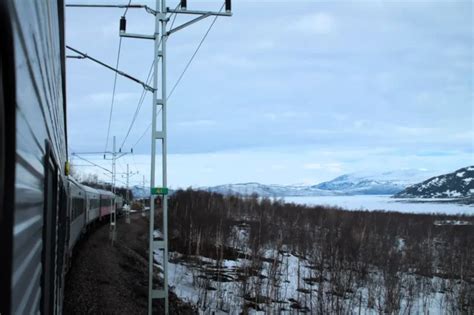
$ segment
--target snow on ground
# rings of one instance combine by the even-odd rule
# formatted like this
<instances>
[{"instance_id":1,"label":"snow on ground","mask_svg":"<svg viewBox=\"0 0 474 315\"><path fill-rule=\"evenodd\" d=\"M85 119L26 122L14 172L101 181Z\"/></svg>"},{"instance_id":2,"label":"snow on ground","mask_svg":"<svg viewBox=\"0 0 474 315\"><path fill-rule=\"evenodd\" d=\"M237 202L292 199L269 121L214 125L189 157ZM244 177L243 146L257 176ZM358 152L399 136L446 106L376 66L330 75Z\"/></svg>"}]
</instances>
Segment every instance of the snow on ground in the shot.
<instances>
[{"instance_id":1,"label":"snow on ground","mask_svg":"<svg viewBox=\"0 0 474 315\"><path fill-rule=\"evenodd\" d=\"M325 196L303 197L284 197L285 202L293 202L298 204L334 206L343 208L347 210L367 210L371 211L376 210L396 211L408 213L435 213L458 214L466 214L470 215L474 214L474 205L459 204L451 201L455 201L456 199L449 199L445 198L441 199L431 198L413 198L405 199L399 198L395 199L388 195L358 195L354 196Z\"/></svg>"},{"instance_id":2,"label":"snow on ground","mask_svg":"<svg viewBox=\"0 0 474 315\"><path fill-rule=\"evenodd\" d=\"M223 260L220 264L215 260L199 256L183 259L182 255L172 252L170 256L169 269L169 284L171 288L182 300L190 302L198 306L200 314L241 314L244 303L248 304L252 299L245 300L241 281L239 281L240 270L245 266L252 264L248 259L228 260ZM259 291L262 297L258 303L253 305L260 310L252 309L249 314L264 314L269 313L290 314L309 313L317 308L317 293L321 285L325 293L326 299L330 291L330 272L324 272L324 282L318 283L314 268L309 261L284 251L266 250L262 253L265 259L261 267L261 277L250 277L247 283L248 292ZM417 293L412 294L410 300L402 299L400 303L401 311L409 313L417 313L442 314L449 296L443 292L445 285L445 279L434 277L433 279L425 278L425 282L431 288L430 293L424 295ZM385 293L383 283L383 274L374 270L370 272L374 284L382 284L380 287L359 287L355 284L352 298L346 296L342 300L346 310L352 309L352 313L375 314L380 312L376 309L383 306ZM272 266L272 260L276 257L281 264L277 272L271 278ZM419 276L401 274L400 278L405 280L405 284ZM209 276L210 271L220 272L221 282ZM155 261L162 262L162 256L161 252L155 252ZM402 238L399 243L399 250L405 245ZM368 303L372 303L373 307L368 307ZM274 297L269 300L264 297Z\"/></svg>"}]
</instances>

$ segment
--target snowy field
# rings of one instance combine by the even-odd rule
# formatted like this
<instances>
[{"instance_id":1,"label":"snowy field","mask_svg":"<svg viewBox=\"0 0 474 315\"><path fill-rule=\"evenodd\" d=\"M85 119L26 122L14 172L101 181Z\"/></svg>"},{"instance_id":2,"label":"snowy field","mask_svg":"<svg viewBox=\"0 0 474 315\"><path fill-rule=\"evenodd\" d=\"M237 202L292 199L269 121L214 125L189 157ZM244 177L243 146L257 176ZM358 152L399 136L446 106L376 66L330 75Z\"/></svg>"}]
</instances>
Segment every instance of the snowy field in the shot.
<instances>
[{"instance_id":1,"label":"snowy field","mask_svg":"<svg viewBox=\"0 0 474 315\"><path fill-rule=\"evenodd\" d=\"M331 287L330 281L317 282L316 273L308 261L287 253L277 254L267 251L267 255L270 260L277 259L281 264L276 269L267 261L261 267L262 281L257 277L251 277L246 284L253 292L257 291L264 298L247 311L250 314L308 314L317 313L321 303L317 301L317 293L321 288L325 293L324 303L326 310L321 313L330 313L328 307L334 303L334 298L329 294ZM244 303L251 301L241 297L246 295L239 279L239 269L252 263L245 259L217 261L199 256L192 262L169 262L169 282L173 292L177 294L181 299L197 306L199 314L203 315L212 314L218 315L231 314L237 315L242 313ZM375 271L369 273L370 283L369 287L360 287L354 282L347 290L353 293L340 299L336 298L337 303L341 303L341 313L352 314L366 314L375 315L382 312L385 302L383 297L387 294L382 273ZM439 278L424 278L424 283L430 287L429 293L418 292L414 293L405 289L400 290L400 312L407 314L442 314L450 308L445 305L449 302L449 294L440 293L452 282ZM416 276L399 274L402 283L414 283ZM208 279L209 271L217 272L224 281L216 281ZM162 252L155 252L155 261L162 261ZM336 275L325 271L325 279L330 279ZM181 255L171 252L172 261ZM265 297L271 297L269 304L265 304Z\"/></svg>"},{"instance_id":2,"label":"snowy field","mask_svg":"<svg viewBox=\"0 0 474 315\"><path fill-rule=\"evenodd\" d=\"M434 213L457 214L463 214L474 215L474 205L466 205L453 202L446 202L446 199L397 199L393 198L389 195L356 195L354 196L312 196L290 197L284 197L285 201L299 204L337 206L349 210L379 210L394 211L416 213Z\"/></svg>"}]
</instances>

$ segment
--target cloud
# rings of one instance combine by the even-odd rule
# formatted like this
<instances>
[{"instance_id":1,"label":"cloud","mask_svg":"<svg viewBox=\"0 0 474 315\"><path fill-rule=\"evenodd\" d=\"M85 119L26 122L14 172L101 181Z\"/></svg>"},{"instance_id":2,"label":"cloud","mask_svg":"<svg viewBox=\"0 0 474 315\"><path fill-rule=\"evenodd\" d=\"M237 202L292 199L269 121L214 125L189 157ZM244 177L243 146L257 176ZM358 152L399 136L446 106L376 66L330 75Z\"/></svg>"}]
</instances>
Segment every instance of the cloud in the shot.
<instances>
[{"instance_id":1,"label":"cloud","mask_svg":"<svg viewBox=\"0 0 474 315\"><path fill-rule=\"evenodd\" d=\"M316 34L322 35L331 33L335 27L335 21L332 15L323 12L319 12L304 16L297 20L290 28L294 31Z\"/></svg>"},{"instance_id":2,"label":"cloud","mask_svg":"<svg viewBox=\"0 0 474 315\"><path fill-rule=\"evenodd\" d=\"M304 170L305 169L314 170L324 170L330 172L342 172L343 168L342 169L342 164L337 162L331 162L329 163L322 163L324 164L318 163L307 163L303 165Z\"/></svg>"},{"instance_id":3,"label":"cloud","mask_svg":"<svg viewBox=\"0 0 474 315\"><path fill-rule=\"evenodd\" d=\"M178 125L182 127L204 127L213 126L217 124L217 122L213 120L195 120L191 121L186 121L178 122Z\"/></svg>"},{"instance_id":4,"label":"cloud","mask_svg":"<svg viewBox=\"0 0 474 315\"><path fill-rule=\"evenodd\" d=\"M322 165L319 163L307 163L306 165L305 163L303 167L306 169L314 170L319 169L321 169Z\"/></svg>"}]
</instances>

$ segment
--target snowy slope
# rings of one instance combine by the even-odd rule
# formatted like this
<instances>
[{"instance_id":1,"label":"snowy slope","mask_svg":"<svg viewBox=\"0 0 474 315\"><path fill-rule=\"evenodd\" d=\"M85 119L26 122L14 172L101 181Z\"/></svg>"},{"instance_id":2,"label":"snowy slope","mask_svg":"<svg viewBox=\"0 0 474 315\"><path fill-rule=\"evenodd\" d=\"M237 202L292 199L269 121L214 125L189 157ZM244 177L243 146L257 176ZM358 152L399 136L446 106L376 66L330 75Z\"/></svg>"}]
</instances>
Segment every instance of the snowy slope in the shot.
<instances>
[{"instance_id":1,"label":"snowy slope","mask_svg":"<svg viewBox=\"0 0 474 315\"><path fill-rule=\"evenodd\" d=\"M138 186L136 185L131 188L133 198L138 199L145 198L149 198L150 196L150 188L148 187Z\"/></svg>"},{"instance_id":2,"label":"snowy slope","mask_svg":"<svg viewBox=\"0 0 474 315\"><path fill-rule=\"evenodd\" d=\"M296 196L330 196L340 194L337 192L326 191L310 186L297 186L291 185L287 186L283 185L267 185L256 183L240 183L236 184L229 184L210 187L201 187L200 190L204 190L212 192L215 192L227 195L231 194L248 195L256 194L260 196L269 197Z\"/></svg>"},{"instance_id":3,"label":"snowy slope","mask_svg":"<svg viewBox=\"0 0 474 315\"><path fill-rule=\"evenodd\" d=\"M474 166L470 166L458 170L454 172L430 178L420 183L411 186L396 195L395 197L406 198L414 198L412 197L421 198L474 198Z\"/></svg>"},{"instance_id":4,"label":"snowy slope","mask_svg":"<svg viewBox=\"0 0 474 315\"><path fill-rule=\"evenodd\" d=\"M390 171L379 173L372 173L362 172L343 175L336 178L330 181L313 186L322 190L337 191L350 195L371 194L394 194L399 192L409 186L426 179L434 175L433 172L422 170L416 170L411 169L407 170Z\"/></svg>"},{"instance_id":5,"label":"snowy slope","mask_svg":"<svg viewBox=\"0 0 474 315\"><path fill-rule=\"evenodd\" d=\"M198 189L225 194L236 194L245 195L258 194L259 196L276 197L303 196L324 196L347 195L376 194L376 195L387 194L391 195L399 192L409 186L436 175L432 172L421 170L401 170L378 173L355 173L342 175L330 181L308 186L300 185L266 185L258 183L243 183L222 185L210 187L202 187Z\"/></svg>"}]
</instances>

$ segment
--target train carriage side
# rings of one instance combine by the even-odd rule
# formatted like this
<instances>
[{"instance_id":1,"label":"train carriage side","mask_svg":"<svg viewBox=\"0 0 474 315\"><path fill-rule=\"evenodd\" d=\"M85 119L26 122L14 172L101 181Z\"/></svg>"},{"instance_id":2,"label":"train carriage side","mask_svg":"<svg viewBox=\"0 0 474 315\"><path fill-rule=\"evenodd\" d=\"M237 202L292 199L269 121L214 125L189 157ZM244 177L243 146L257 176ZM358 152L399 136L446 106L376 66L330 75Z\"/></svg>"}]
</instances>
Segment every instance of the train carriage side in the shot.
<instances>
[{"instance_id":1,"label":"train carriage side","mask_svg":"<svg viewBox=\"0 0 474 315\"><path fill-rule=\"evenodd\" d=\"M62 1L54 0L31 1L13 0L2 0L0 4L0 150L0 198L0 314L46 314L61 313L66 234L67 230L66 214L67 196L65 170L67 156L66 127L64 45L64 31L63 27L64 5Z\"/></svg>"},{"instance_id":2,"label":"train carriage side","mask_svg":"<svg viewBox=\"0 0 474 315\"><path fill-rule=\"evenodd\" d=\"M109 214L112 213L112 209L115 205L115 196L112 192L103 190L99 190L100 196L100 217L101 221L105 216L111 215Z\"/></svg>"},{"instance_id":3,"label":"train carriage side","mask_svg":"<svg viewBox=\"0 0 474 315\"><path fill-rule=\"evenodd\" d=\"M82 185L82 186L86 193L86 224L88 225L98 219L100 215L100 192L96 189L92 188L88 186Z\"/></svg>"},{"instance_id":4,"label":"train carriage side","mask_svg":"<svg viewBox=\"0 0 474 315\"><path fill-rule=\"evenodd\" d=\"M123 197L119 196L120 195L115 195L115 208L117 212L118 216L119 215L121 214L123 209L124 201Z\"/></svg>"}]
</instances>

